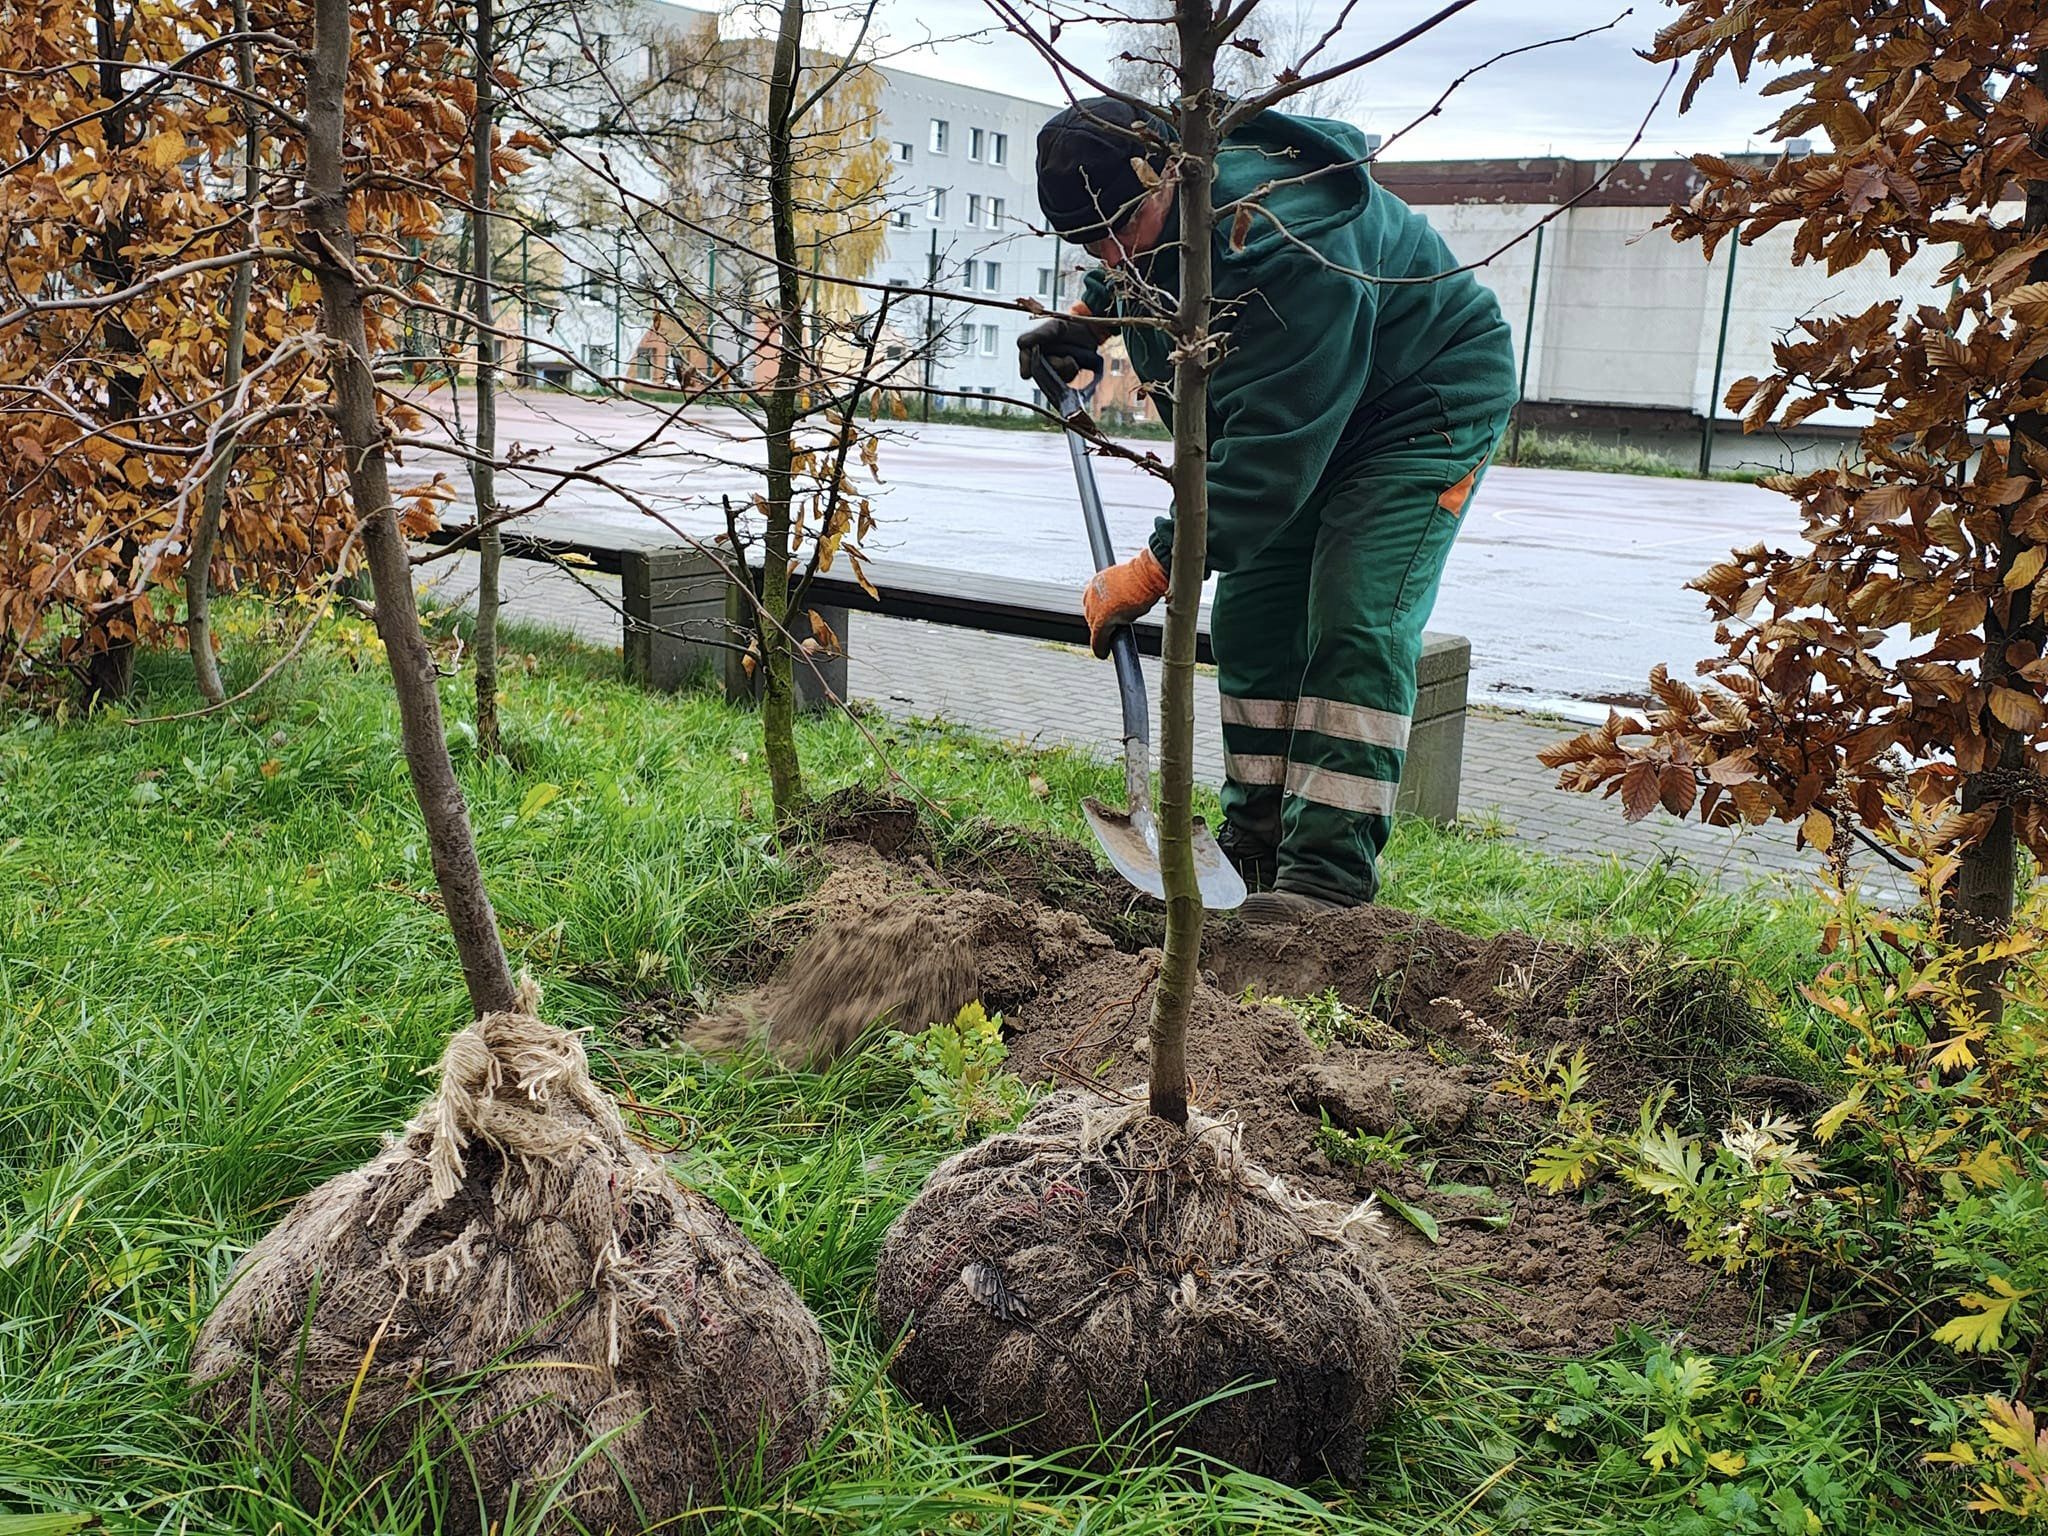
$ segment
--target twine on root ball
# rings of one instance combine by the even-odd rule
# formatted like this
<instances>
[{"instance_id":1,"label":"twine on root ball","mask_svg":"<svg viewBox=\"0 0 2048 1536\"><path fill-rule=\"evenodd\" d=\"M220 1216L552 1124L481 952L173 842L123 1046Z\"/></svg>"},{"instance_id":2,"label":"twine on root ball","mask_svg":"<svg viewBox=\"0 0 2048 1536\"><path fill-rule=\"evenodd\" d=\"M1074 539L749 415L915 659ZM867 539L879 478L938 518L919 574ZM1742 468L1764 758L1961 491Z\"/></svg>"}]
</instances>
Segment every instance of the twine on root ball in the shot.
<instances>
[{"instance_id":1,"label":"twine on root ball","mask_svg":"<svg viewBox=\"0 0 2048 1536\"><path fill-rule=\"evenodd\" d=\"M779 1477L817 1442L830 1416L828 1355L817 1325L792 1288L712 1201L681 1186L627 1134L615 1104L592 1082L581 1042L539 1020L537 988L523 981L516 1009L484 1016L451 1037L440 1064L440 1085L399 1137L368 1163L313 1190L245 1257L198 1336L191 1367L202 1414L267 1457L290 1457L295 1496L317 1502L326 1466L339 1462L364 1478L431 1461L442 1484L444 1531L486 1530L509 1509L553 1508L539 1528L634 1531L672 1519L757 1476Z\"/></svg>"},{"instance_id":2,"label":"twine on root ball","mask_svg":"<svg viewBox=\"0 0 2048 1536\"><path fill-rule=\"evenodd\" d=\"M963 1434L997 1433L1025 1453L1055 1454L1129 1429L1282 1481L1360 1480L1370 1435L1395 1404L1401 1330L1369 1247L1377 1213L1299 1198L1247 1159L1235 1127L1194 1114L1185 1129L1087 1091L1068 1091L1046 1100L1018 1127L947 1159L887 1233L879 1258L876 1307L885 1337L903 1338L891 1374L921 1404L948 1413Z\"/></svg>"}]
</instances>

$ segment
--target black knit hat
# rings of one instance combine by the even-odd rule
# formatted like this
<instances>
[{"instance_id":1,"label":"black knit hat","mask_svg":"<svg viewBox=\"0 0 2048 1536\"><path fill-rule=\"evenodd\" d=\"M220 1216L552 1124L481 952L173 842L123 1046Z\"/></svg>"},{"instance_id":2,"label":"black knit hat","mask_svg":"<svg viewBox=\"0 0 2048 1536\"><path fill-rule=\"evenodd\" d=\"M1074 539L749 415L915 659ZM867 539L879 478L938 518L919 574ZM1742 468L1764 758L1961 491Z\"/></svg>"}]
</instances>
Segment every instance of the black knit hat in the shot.
<instances>
[{"instance_id":1,"label":"black knit hat","mask_svg":"<svg viewBox=\"0 0 2048 1536\"><path fill-rule=\"evenodd\" d=\"M1113 98L1099 97L1078 101L1053 116L1040 129L1037 141L1037 171L1039 204L1050 227L1060 238L1080 245L1099 238L1126 219L1150 186L1133 167L1133 158L1142 160L1156 172L1164 167L1173 131L1165 121Z\"/></svg>"}]
</instances>

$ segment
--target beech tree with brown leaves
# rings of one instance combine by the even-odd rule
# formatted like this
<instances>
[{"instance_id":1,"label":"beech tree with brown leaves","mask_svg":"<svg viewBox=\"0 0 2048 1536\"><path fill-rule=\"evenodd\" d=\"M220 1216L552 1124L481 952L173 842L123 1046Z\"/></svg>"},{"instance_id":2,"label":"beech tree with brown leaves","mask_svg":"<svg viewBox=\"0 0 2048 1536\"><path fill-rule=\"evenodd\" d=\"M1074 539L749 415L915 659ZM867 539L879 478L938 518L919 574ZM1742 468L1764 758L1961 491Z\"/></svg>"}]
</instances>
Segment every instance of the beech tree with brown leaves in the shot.
<instances>
[{"instance_id":1,"label":"beech tree with brown leaves","mask_svg":"<svg viewBox=\"0 0 2048 1536\"><path fill-rule=\"evenodd\" d=\"M1737 381L1726 398L1750 431L1792 427L1828 406L1869 412L1855 462L1767 482L1799 502L1805 539L1792 550L1743 549L1699 578L1723 648L1695 688L1657 669L1648 719L1621 716L1543 755L1566 787L1618 794L1630 820L1662 807L1716 824L1794 822L1804 841L1842 860L1851 837L1906 866L1894 845L1915 810L1938 825L1937 856L1954 859L1954 877L1938 882L1940 911L1957 943L1980 947L2003 934L2013 914L2018 847L2048 858L2048 658L2043 649L2048 584L2048 101L2041 60L2048 39L2048 7L2037 0L1944 0L1904 7L1868 0L1692 0L1658 39L1656 58L1693 63L1690 91L1726 67L1745 77L1758 62L1789 68L1765 90L1793 100L1771 129L1781 139L1824 131L1832 149L1763 166L1697 156L1704 186L1664 224L1706 250L1791 225L1796 258L1838 271L1870 258L1898 268L1923 247L1955 247L1942 302L1885 301L1858 314L1807 318L1776 347L1773 374ZM1998 961L1977 969L1975 1005L1996 1015Z\"/></svg>"},{"instance_id":2,"label":"beech tree with brown leaves","mask_svg":"<svg viewBox=\"0 0 2048 1536\"><path fill-rule=\"evenodd\" d=\"M205 600L210 589L319 590L354 553L357 528L332 474L338 440L310 314L312 283L275 210L289 206L306 164L303 92L291 39L309 26L304 0L208 1L180 7L102 0L87 8L41 0L13 7L0 43L0 205L0 487L9 516L0 527L0 682L15 688L75 675L93 697L126 695L137 645L177 631L178 605L163 598L201 558L211 580L192 583L206 645ZM367 100L354 151L365 168L358 206L379 282L399 286L398 242L438 233L448 204L462 200L469 101L457 56L434 31L444 9L381 0L354 9ZM385 345L398 307L383 296L366 315L372 349ZM402 515L413 533L432 525L431 500L408 496ZM201 693L218 703L218 679L202 668Z\"/></svg>"}]
</instances>

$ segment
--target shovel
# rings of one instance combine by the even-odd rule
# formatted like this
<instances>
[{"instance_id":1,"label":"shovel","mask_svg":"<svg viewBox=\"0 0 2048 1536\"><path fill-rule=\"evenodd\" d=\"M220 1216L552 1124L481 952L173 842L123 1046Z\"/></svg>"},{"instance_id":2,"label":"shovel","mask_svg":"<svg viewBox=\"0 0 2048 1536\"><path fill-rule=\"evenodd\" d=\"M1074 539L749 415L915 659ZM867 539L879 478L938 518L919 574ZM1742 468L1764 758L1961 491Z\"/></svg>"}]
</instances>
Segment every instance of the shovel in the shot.
<instances>
[{"instance_id":1,"label":"shovel","mask_svg":"<svg viewBox=\"0 0 2048 1536\"><path fill-rule=\"evenodd\" d=\"M1127 624L1116 632L1110 649L1116 668L1122 714L1127 810L1119 812L1090 797L1082 805L1097 842L1115 869L1133 886L1154 898L1165 898L1159 854L1159 836L1150 796L1149 708L1134 631ZM1230 910L1242 905L1248 892L1243 881L1199 816L1193 822L1193 849L1199 890L1205 909ZM1069 427L1064 434L1073 464L1094 566L1099 572L1116 561L1085 439ZM1084 410L1079 394L1040 358L1033 378L1064 419Z\"/></svg>"}]
</instances>

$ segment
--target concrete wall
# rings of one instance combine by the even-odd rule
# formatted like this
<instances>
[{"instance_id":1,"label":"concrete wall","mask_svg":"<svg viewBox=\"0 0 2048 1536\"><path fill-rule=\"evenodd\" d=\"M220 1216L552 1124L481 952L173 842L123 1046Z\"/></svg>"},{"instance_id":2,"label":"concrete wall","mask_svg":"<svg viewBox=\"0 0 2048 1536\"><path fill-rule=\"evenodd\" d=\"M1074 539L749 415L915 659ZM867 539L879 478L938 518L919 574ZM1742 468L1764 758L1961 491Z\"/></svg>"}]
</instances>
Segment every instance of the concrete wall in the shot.
<instances>
[{"instance_id":1,"label":"concrete wall","mask_svg":"<svg viewBox=\"0 0 2048 1536\"><path fill-rule=\"evenodd\" d=\"M1553 203L1472 203L1421 206L1462 262L1486 262L1477 275L1496 293L1515 336L1518 366L1526 365L1526 400L1549 409L1528 413L1545 424L1600 436L1623 436L1692 463L1709 413L1717 417L1716 465L1804 464L1839 454L1869 413L1828 408L1791 439L1746 436L1716 397L1716 362L1725 307L1728 337L1719 372L1719 396L1737 380L1772 370L1774 345L1805 316L1858 313L1890 297L1912 304L1943 301L1939 275L1950 251L1924 252L1895 275L1881 258L1840 273L1792 262L1793 231L1781 228L1734 252L1734 285L1729 282L1732 243L1723 242L1710 265L1697 244L1678 242L1656 228L1662 207L1581 206L1568 209L1545 226L1540 258L1535 237L1518 238L1557 208ZM1528 309L1532 276L1538 293L1534 314Z\"/></svg>"}]
</instances>

